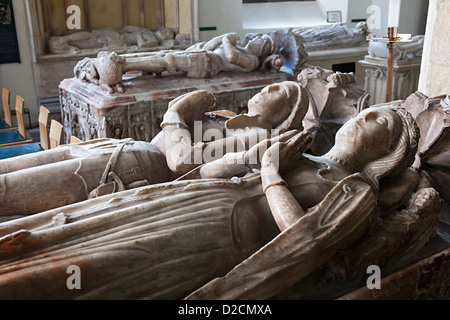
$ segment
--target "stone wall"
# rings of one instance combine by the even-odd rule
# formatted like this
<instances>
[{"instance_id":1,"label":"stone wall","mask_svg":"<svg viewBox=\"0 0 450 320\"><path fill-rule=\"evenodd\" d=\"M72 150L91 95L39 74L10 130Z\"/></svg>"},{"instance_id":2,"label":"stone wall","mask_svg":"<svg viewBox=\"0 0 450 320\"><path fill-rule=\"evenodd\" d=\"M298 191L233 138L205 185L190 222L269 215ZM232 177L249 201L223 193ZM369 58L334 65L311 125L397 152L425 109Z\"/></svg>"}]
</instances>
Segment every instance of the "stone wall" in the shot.
<instances>
[{"instance_id":1,"label":"stone wall","mask_svg":"<svg viewBox=\"0 0 450 320\"><path fill-rule=\"evenodd\" d=\"M430 97L450 93L450 80L449 82L450 70L450 0L429 0L429 11L424 44L424 48L420 80L419 83L419 91Z\"/></svg>"}]
</instances>

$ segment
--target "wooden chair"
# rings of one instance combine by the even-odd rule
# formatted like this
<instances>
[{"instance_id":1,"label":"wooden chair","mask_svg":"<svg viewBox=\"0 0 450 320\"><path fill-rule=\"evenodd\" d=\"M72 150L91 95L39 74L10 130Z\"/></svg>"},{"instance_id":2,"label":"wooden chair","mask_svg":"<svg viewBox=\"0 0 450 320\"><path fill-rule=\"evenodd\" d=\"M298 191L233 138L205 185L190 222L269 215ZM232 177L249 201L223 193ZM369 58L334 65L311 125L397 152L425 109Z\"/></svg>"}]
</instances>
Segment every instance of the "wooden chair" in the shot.
<instances>
[{"instance_id":1,"label":"wooden chair","mask_svg":"<svg viewBox=\"0 0 450 320\"><path fill-rule=\"evenodd\" d=\"M0 147L7 147L15 145L20 145L33 143L33 140L27 140L27 136L26 129L23 116L24 106L25 103L23 98L17 95L16 100L16 104L15 109L17 117L17 122L18 126L17 130L13 130L5 131L0 132Z\"/></svg>"},{"instance_id":2,"label":"wooden chair","mask_svg":"<svg viewBox=\"0 0 450 320\"><path fill-rule=\"evenodd\" d=\"M23 155L40 152L41 151L48 150L50 147L50 143L48 126L49 122L49 110L41 105L39 116L40 143L35 143L20 145L18 145L0 148L0 159L6 159ZM61 126L57 121L53 121L51 125L50 130L54 136L59 135L54 131L59 131Z\"/></svg>"},{"instance_id":3,"label":"wooden chair","mask_svg":"<svg viewBox=\"0 0 450 320\"><path fill-rule=\"evenodd\" d=\"M63 125L57 121L52 119L51 124L49 136L50 144L50 149L54 149L62 144L63 132Z\"/></svg>"},{"instance_id":4,"label":"wooden chair","mask_svg":"<svg viewBox=\"0 0 450 320\"><path fill-rule=\"evenodd\" d=\"M40 106L39 117L39 121L38 119L39 125L40 141L40 145L43 151L44 150L49 150L50 148L49 131L49 125L50 121L49 117L50 113L48 109L44 106Z\"/></svg>"},{"instance_id":5,"label":"wooden chair","mask_svg":"<svg viewBox=\"0 0 450 320\"><path fill-rule=\"evenodd\" d=\"M82 141L82 140L74 136L71 136L70 141L69 143L71 144L75 144L83 142Z\"/></svg>"},{"instance_id":6,"label":"wooden chair","mask_svg":"<svg viewBox=\"0 0 450 320\"><path fill-rule=\"evenodd\" d=\"M4 120L0 120L0 132L14 130L18 129L13 127L13 123L12 119L10 103L10 92L7 88L2 88L2 103L4 114Z\"/></svg>"}]
</instances>

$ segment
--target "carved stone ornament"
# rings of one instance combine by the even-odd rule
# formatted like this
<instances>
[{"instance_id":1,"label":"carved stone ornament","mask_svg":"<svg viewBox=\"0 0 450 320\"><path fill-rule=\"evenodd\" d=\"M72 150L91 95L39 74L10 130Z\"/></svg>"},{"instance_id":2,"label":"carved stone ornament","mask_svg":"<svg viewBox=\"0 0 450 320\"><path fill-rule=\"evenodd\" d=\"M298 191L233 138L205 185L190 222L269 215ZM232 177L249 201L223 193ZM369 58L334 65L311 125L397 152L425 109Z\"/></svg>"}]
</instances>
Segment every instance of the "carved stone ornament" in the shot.
<instances>
[{"instance_id":1,"label":"carved stone ornament","mask_svg":"<svg viewBox=\"0 0 450 320\"><path fill-rule=\"evenodd\" d=\"M404 103L404 107L411 112L415 118L418 126L420 128L421 136L415 161L413 167L420 172L423 177L438 191L448 204L450 204L450 188L448 183L450 178L450 166L449 162L450 156L450 98L445 95L429 98L421 93L417 92L409 97Z\"/></svg>"},{"instance_id":2,"label":"carved stone ornament","mask_svg":"<svg viewBox=\"0 0 450 320\"><path fill-rule=\"evenodd\" d=\"M309 152L312 154L320 156L329 151L334 144L336 132L350 119L368 107L369 95L357 87L355 77L353 73L342 73L324 69L319 67L310 67L302 70L298 77L298 81L307 92L310 104L309 108L304 120L304 124L305 130L312 133L313 139Z\"/></svg>"}]
</instances>

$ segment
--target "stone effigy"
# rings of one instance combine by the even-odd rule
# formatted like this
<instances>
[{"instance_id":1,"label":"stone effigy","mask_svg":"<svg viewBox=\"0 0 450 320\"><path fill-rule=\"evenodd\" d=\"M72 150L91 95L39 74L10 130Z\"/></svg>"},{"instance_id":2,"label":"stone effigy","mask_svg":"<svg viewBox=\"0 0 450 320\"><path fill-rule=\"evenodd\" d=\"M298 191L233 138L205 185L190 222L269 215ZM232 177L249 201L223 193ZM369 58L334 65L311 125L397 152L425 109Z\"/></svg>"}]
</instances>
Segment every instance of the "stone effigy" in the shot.
<instances>
[{"instance_id":1,"label":"stone effigy","mask_svg":"<svg viewBox=\"0 0 450 320\"><path fill-rule=\"evenodd\" d=\"M134 140L151 142L154 137L161 131L161 124L169 103L178 97L192 91L203 90L213 93L216 101L215 110L221 110L225 109L240 115L248 111L247 103L255 95L268 85L285 81L296 81L295 76L281 72L276 74L244 73L229 73L223 72L210 79L200 78L187 78L182 74L176 74L161 78L150 75L138 75L124 79L125 92L112 95L98 86L73 77L62 81L59 86L62 113L66 142L69 143L68 138L75 136L84 141L102 138L123 139L130 138Z\"/></svg>"},{"instance_id":2,"label":"stone effigy","mask_svg":"<svg viewBox=\"0 0 450 320\"><path fill-rule=\"evenodd\" d=\"M48 39L49 54L88 54L93 51L106 50L123 50L123 48L129 48L128 50L133 51L140 49L146 49L154 47L160 47L173 48L179 45L174 32L169 29L160 29L153 31L147 28L143 28L134 26L126 26L121 29L116 29L111 27L89 31L83 31L70 33L66 35L52 36Z\"/></svg>"},{"instance_id":3,"label":"stone effigy","mask_svg":"<svg viewBox=\"0 0 450 320\"><path fill-rule=\"evenodd\" d=\"M250 173L244 177L231 179L207 179L171 182L125 191L45 212L26 218L0 224L0 298L5 299L43 298L48 299L182 299L265 299L283 291L326 263L331 263L339 250L359 246L370 251L369 258L388 259L409 250L418 250L435 231L433 227L440 207L440 198L433 188L418 189L418 175L408 167L414 162L419 136L413 117L400 107L368 108L346 123L337 133L335 146L321 158L304 154L311 142L311 134L295 132L288 140L274 143L264 153L259 165L260 172ZM79 267L83 276L83 290L67 290L67 269L70 265ZM378 251L369 237L393 238L387 250ZM395 222L409 214L418 228L405 230ZM205 165L241 167L246 165L219 159ZM402 211L401 206L405 201L412 204ZM408 242L409 238L425 240ZM364 260L358 266L365 266Z\"/></svg>"},{"instance_id":4,"label":"stone effigy","mask_svg":"<svg viewBox=\"0 0 450 320\"><path fill-rule=\"evenodd\" d=\"M18 218L96 197L141 186L170 181L171 174L164 157L154 145L143 142L128 140L99 139L74 145L65 145L61 147L34 155L26 155L1 161L0 166L0 201L2 208L0 215L1 220ZM34 181L25 188L19 187L24 185L25 181Z\"/></svg>"},{"instance_id":5,"label":"stone effigy","mask_svg":"<svg viewBox=\"0 0 450 320\"><path fill-rule=\"evenodd\" d=\"M110 93L114 93L115 85L118 92L123 92L122 78L125 73L133 71L139 71L152 74L183 72L187 77L200 78L214 76L223 71L234 72L253 72L258 70L263 71L278 72L284 64L284 60L280 54L275 53L275 43L271 36L265 35L247 36L243 42L239 42L240 36L236 33L228 33L213 39L206 43L199 43L182 51L163 51L151 54L120 56L113 52L100 52L96 58L87 58L79 62L74 70L76 77L98 84ZM307 54L298 54L297 59L302 63ZM299 51L303 48L290 48Z\"/></svg>"},{"instance_id":6,"label":"stone effigy","mask_svg":"<svg viewBox=\"0 0 450 320\"><path fill-rule=\"evenodd\" d=\"M420 60L422 56L424 40L424 35L419 35L411 38L410 42L401 42L397 43L395 53L395 59L397 63L407 62L411 62L414 60ZM379 60L383 61L387 59L388 55L387 40L378 39L369 41L369 55L370 59Z\"/></svg>"},{"instance_id":7,"label":"stone effigy","mask_svg":"<svg viewBox=\"0 0 450 320\"><path fill-rule=\"evenodd\" d=\"M59 85L62 114L66 137L76 136L84 141L100 138L109 138L120 139L129 138L150 142L160 131L160 124L169 102L179 96L197 89L212 91L216 95L218 108L231 110L237 114L247 111L247 101L267 84L296 79L290 68L301 68L306 61L307 55L299 40L291 31L273 36L248 34L242 41L238 42L239 37L234 33L224 35L213 39L207 43L201 43L182 51L163 51L155 53L147 53L119 55L113 52L101 52L97 58L87 58L78 62L74 69L75 77L63 80ZM286 56L290 72L262 73L257 71L279 70L283 64ZM203 77L213 77L206 81ZM290 42L291 38L299 41Z\"/></svg>"},{"instance_id":8,"label":"stone effigy","mask_svg":"<svg viewBox=\"0 0 450 320\"><path fill-rule=\"evenodd\" d=\"M364 242L364 227L373 226L374 219L386 219L404 199L405 194L411 195L418 186L418 178L415 172L407 169L412 163L420 134L412 118L405 110L389 108L376 108L363 111L355 118L347 122L336 135L336 143L329 153L319 159L330 159L328 170L331 177L338 178L333 172L334 163L340 163L345 172L361 172L365 182L359 186L359 174L346 176L330 190L321 195L324 202L308 211L303 211L302 191L295 192L292 188L297 183L316 188L318 180L303 180L294 174L284 177L274 175L274 171L270 163L262 163L262 183L273 215L282 233L270 243L233 269L226 275L213 280L189 296L188 299L252 299L269 298L307 275L316 267L323 264L323 255L327 256L336 242L340 242L339 246L347 248L362 241L366 244L365 251L371 241ZM429 212L425 209L425 229L428 235L435 234L435 225L440 205L439 195L434 189L424 190L414 206L414 210L420 210L426 201L432 208ZM390 175L396 176L399 185L392 182L384 184L381 179ZM395 237L401 235L402 241L408 241L408 236L400 228L391 235ZM355 238L338 235L338 229L351 232ZM400 198L394 199L392 190L383 190L383 186L395 189ZM321 191L303 188L304 195ZM380 259L387 258L375 249L373 254ZM310 239L321 239L326 246L319 245ZM281 159L285 146L278 145ZM318 212L337 212L329 217ZM390 253L397 252L398 244L393 241L394 247ZM363 187L366 182L373 187L367 189ZM351 219L345 215L353 210ZM329 207L324 203L330 196ZM270 156L272 150L268 149L266 156ZM340 226L341 223L349 223L346 227ZM295 198L290 198L288 189ZM312 268L310 263L318 263ZM304 172L301 164L298 169ZM402 165L397 162L401 157ZM352 199L347 204L345 199ZM386 198L382 195L386 191ZM368 224L364 226L364 219Z\"/></svg>"},{"instance_id":9,"label":"stone effigy","mask_svg":"<svg viewBox=\"0 0 450 320\"><path fill-rule=\"evenodd\" d=\"M202 164L220 159L230 151L234 153L241 151L243 154L238 154L236 160L227 159L233 163L240 159L246 158L242 172L234 170L220 173L203 168L203 174L198 178L213 177L229 178L236 176L244 175L249 172L250 161L253 160L253 164L258 163L257 159L250 159L247 151L263 140L268 139L279 139L290 130L303 130L302 121L308 109L308 98L305 90L295 81L285 81L280 83L270 85L266 87L248 101L248 112L244 114L221 117L220 113L210 112L213 107L213 96L205 91L197 91L183 95L171 102L161 125L162 131L151 141L166 157L169 168L175 173L183 175L196 168ZM195 131L201 134L201 139L192 136ZM219 117L218 121L211 121L211 117Z\"/></svg>"},{"instance_id":10,"label":"stone effigy","mask_svg":"<svg viewBox=\"0 0 450 320\"><path fill-rule=\"evenodd\" d=\"M273 53L279 55L284 59L284 63L280 70L280 71L292 74L296 74L304 68L309 59L309 56L305 48L303 37L293 32L292 28L287 28L283 29L278 29L266 35L259 33L247 33L241 43L245 44L257 37L266 36L272 39L274 44Z\"/></svg>"},{"instance_id":11,"label":"stone effigy","mask_svg":"<svg viewBox=\"0 0 450 320\"><path fill-rule=\"evenodd\" d=\"M324 26L318 26L297 28L293 28L293 32L303 38L304 46L308 52L313 51L336 48L342 48L359 46L367 42L367 36L369 35L367 23L363 22L359 22L354 29L344 25L336 24Z\"/></svg>"}]
</instances>

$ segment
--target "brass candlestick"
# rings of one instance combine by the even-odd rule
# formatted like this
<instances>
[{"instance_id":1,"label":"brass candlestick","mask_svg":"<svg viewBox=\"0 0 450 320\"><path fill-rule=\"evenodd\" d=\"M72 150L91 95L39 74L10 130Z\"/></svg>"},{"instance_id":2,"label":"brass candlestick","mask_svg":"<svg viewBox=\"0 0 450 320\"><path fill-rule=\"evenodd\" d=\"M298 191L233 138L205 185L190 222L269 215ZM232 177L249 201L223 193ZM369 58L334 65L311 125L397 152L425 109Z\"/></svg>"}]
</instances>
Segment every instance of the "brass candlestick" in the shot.
<instances>
[{"instance_id":1,"label":"brass candlestick","mask_svg":"<svg viewBox=\"0 0 450 320\"><path fill-rule=\"evenodd\" d=\"M387 68L387 74L386 97L386 103L393 101L393 91L394 73L395 55L395 51L397 44L395 43L402 39L398 36L398 27L388 27L388 35L389 36L385 37L388 41L387 45L388 49Z\"/></svg>"}]
</instances>

